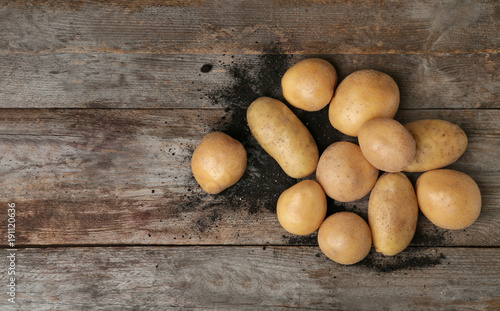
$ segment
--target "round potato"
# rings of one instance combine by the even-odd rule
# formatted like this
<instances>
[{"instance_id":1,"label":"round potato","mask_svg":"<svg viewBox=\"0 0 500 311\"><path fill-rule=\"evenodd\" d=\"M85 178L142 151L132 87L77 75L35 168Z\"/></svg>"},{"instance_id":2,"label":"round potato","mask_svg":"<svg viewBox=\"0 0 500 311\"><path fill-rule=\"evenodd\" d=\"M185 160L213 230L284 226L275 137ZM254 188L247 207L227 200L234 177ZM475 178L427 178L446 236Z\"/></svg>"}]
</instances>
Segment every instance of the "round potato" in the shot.
<instances>
[{"instance_id":1,"label":"round potato","mask_svg":"<svg viewBox=\"0 0 500 311\"><path fill-rule=\"evenodd\" d=\"M359 145L364 156L371 164L380 170L387 172L399 172L406 168L412 162L416 152L416 144L414 138L404 126L395 120L390 118L378 118L366 122L360 129L358 135Z\"/></svg>"},{"instance_id":2,"label":"round potato","mask_svg":"<svg viewBox=\"0 0 500 311\"><path fill-rule=\"evenodd\" d=\"M416 229L418 217L418 207L416 194L410 181L403 173L385 173L378 179L370 195L368 209L368 220L372 235L373 243L376 251L388 256L393 256L404 250L410 243L414 236Z\"/></svg>"},{"instance_id":3,"label":"round potato","mask_svg":"<svg viewBox=\"0 0 500 311\"><path fill-rule=\"evenodd\" d=\"M473 179L466 174L458 171L447 169L430 170L422 174L418 179L416 183L416 190L419 207L423 214L434 224L439 227L447 229L463 229L468 227L474 223L480 215L481 207L481 194L479 188Z\"/></svg>"},{"instance_id":4,"label":"round potato","mask_svg":"<svg viewBox=\"0 0 500 311\"><path fill-rule=\"evenodd\" d=\"M192 172L196 180L203 190L211 194L217 194L235 184L243 176L247 163L247 154L243 144L224 133L220 132L213 132L206 135L194 151L191 161L191 166Z\"/></svg>"},{"instance_id":5,"label":"round potato","mask_svg":"<svg viewBox=\"0 0 500 311\"><path fill-rule=\"evenodd\" d=\"M346 77L338 86L330 104L329 111L329 119L334 128L349 136L358 136L358 131L364 123L372 119L384 117L392 119L395 115L399 106L400 95L398 87L395 81L387 74L374 70L361 70L353 73Z\"/></svg>"},{"instance_id":6,"label":"round potato","mask_svg":"<svg viewBox=\"0 0 500 311\"><path fill-rule=\"evenodd\" d=\"M261 97L254 101L249 107L247 111L247 120L251 131L253 135L266 152L275 159L287 175L294 178L302 178L310 175L315 172L319 157L319 152L315 141L307 128L285 104L278 100L267 97Z\"/></svg>"},{"instance_id":7,"label":"round potato","mask_svg":"<svg viewBox=\"0 0 500 311\"><path fill-rule=\"evenodd\" d=\"M358 145L344 141L331 144L323 153L319 161L316 173L316 178L321 185L328 196L338 201L345 202L354 201L363 197L369 193L376 181L379 173L378 169L369 163L363 155Z\"/></svg>"},{"instance_id":8,"label":"round potato","mask_svg":"<svg viewBox=\"0 0 500 311\"><path fill-rule=\"evenodd\" d=\"M327 106L332 98L337 81L337 74L334 66L327 61L319 58L309 58L297 63L287 70L282 78L281 83L283 91L283 95L288 102L295 107L308 111L317 111Z\"/></svg>"},{"instance_id":9,"label":"round potato","mask_svg":"<svg viewBox=\"0 0 500 311\"><path fill-rule=\"evenodd\" d=\"M321 250L327 257L336 262L341 264L348 265L354 264L362 260L369 254L372 243L371 232L369 227L365 220L355 213L349 212L338 212L326 218L318 230L318 244Z\"/></svg>"},{"instance_id":10,"label":"round potato","mask_svg":"<svg viewBox=\"0 0 500 311\"><path fill-rule=\"evenodd\" d=\"M414 159L403 171L410 172L422 172L442 168L453 163L458 160L465 151L468 144L468 140L464 131L457 125L444 120L432 119L425 119L408 123L404 125L414 138L416 145L416 153Z\"/></svg>"},{"instance_id":11,"label":"round potato","mask_svg":"<svg viewBox=\"0 0 500 311\"><path fill-rule=\"evenodd\" d=\"M277 203L277 217L282 227L290 233L297 235L307 235L313 233L318 229L325 218L327 210L327 201L326 196L322 188L316 181L310 180L304 180L285 190L280 196Z\"/></svg>"}]
</instances>

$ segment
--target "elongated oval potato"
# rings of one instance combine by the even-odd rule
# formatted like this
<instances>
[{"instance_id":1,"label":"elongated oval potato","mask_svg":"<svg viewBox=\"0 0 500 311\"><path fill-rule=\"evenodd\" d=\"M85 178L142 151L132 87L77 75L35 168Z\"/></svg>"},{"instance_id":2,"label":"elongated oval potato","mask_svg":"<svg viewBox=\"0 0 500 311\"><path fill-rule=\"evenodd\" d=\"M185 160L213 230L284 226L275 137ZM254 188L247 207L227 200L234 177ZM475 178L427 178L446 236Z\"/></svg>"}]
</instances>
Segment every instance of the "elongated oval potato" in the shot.
<instances>
[{"instance_id":1,"label":"elongated oval potato","mask_svg":"<svg viewBox=\"0 0 500 311\"><path fill-rule=\"evenodd\" d=\"M403 170L407 172L421 172L441 168L451 164L458 160L465 151L467 147L468 141L466 134L459 126L448 121L435 119L424 119L405 124L404 126L412 135L416 143L416 153L414 158L410 165Z\"/></svg>"},{"instance_id":2,"label":"elongated oval potato","mask_svg":"<svg viewBox=\"0 0 500 311\"><path fill-rule=\"evenodd\" d=\"M247 119L251 132L258 142L269 155L275 159L287 175L294 178L302 178L311 175L316 169L319 157L319 152L315 141L309 131L293 112L281 101L267 97L261 97L252 102L247 111Z\"/></svg>"},{"instance_id":3,"label":"elongated oval potato","mask_svg":"<svg viewBox=\"0 0 500 311\"><path fill-rule=\"evenodd\" d=\"M409 245L415 234L418 216L418 207L417 198L413 186L407 177L403 173L384 173L378 180L372 190L370 195L368 207L368 219L371 230L373 242L376 251L388 256L393 256L401 252Z\"/></svg>"},{"instance_id":4,"label":"elongated oval potato","mask_svg":"<svg viewBox=\"0 0 500 311\"><path fill-rule=\"evenodd\" d=\"M330 103L329 112L329 119L334 128L349 136L358 136L358 132L361 126L366 122L372 119L384 117L392 119L395 115L399 106L400 96L399 89L395 81L387 74L374 70L359 70L346 77L338 86Z\"/></svg>"},{"instance_id":5,"label":"elongated oval potato","mask_svg":"<svg viewBox=\"0 0 500 311\"><path fill-rule=\"evenodd\" d=\"M283 95L288 102L295 107L308 111L318 111L327 106L332 98L337 81L337 74L335 68L328 61L318 58L308 58L297 63L286 71L281 80Z\"/></svg>"},{"instance_id":6,"label":"elongated oval potato","mask_svg":"<svg viewBox=\"0 0 500 311\"><path fill-rule=\"evenodd\" d=\"M419 207L423 214L434 224L439 227L447 229L465 229L474 223L480 215L481 207L481 195L479 187L471 177L464 173L454 170L446 169L430 170L422 174L418 179L416 183L416 190Z\"/></svg>"},{"instance_id":7,"label":"elongated oval potato","mask_svg":"<svg viewBox=\"0 0 500 311\"><path fill-rule=\"evenodd\" d=\"M325 218L327 210L327 201L326 196L321 186L316 181L310 180L304 180L285 190L280 196L277 203L277 217L282 227L290 233L297 235L307 235L313 233L318 229Z\"/></svg>"},{"instance_id":8,"label":"elongated oval potato","mask_svg":"<svg viewBox=\"0 0 500 311\"><path fill-rule=\"evenodd\" d=\"M226 134L221 132L213 132L206 135L194 151L191 161L191 167L193 175L201 187L207 192L211 194L217 194L236 183L243 175L247 164L247 155L244 146L238 141Z\"/></svg>"},{"instance_id":9,"label":"elongated oval potato","mask_svg":"<svg viewBox=\"0 0 500 311\"><path fill-rule=\"evenodd\" d=\"M369 163L363 155L359 146L350 142L342 141L331 144L322 154L317 167L316 176L317 180L323 188L326 194L332 199L343 202L348 202L357 200L368 194L374 185L378 177L379 170Z\"/></svg>"}]
</instances>

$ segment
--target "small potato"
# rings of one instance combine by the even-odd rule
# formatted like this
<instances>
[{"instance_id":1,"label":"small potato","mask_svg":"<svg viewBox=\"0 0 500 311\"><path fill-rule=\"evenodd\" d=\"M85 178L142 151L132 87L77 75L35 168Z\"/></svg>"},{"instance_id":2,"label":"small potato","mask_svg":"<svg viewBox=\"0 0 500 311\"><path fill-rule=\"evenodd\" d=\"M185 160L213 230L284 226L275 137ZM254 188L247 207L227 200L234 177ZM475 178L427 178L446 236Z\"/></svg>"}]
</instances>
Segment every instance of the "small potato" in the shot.
<instances>
[{"instance_id":1,"label":"small potato","mask_svg":"<svg viewBox=\"0 0 500 311\"><path fill-rule=\"evenodd\" d=\"M463 229L468 227L474 223L479 216L481 209L481 194L479 188L473 179L464 173L458 171L447 169L430 170L422 174L418 179L416 183L416 190L419 207L423 214L434 224L439 227L446 229Z\"/></svg>"},{"instance_id":2,"label":"small potato","mask_svg":"<svg viewBox=\"0 0 500 311\"><path fill-rule=\"evenodd\" d=\"M220 132L213 132L206 135L196 148L191 159L191 166L193 174L202 189L211 194L217 194L235 184L243 176L247 163L247 155L245 149L241 143L224 133Z\"/></svg>"},{"instance_id":3,"label":"small potato","mask_svg":"<svg viewBox=\"0 0 500 311\"><path fill-rule=\"evenodd\" d=\"M313 233L318 229L325 218L327 210L327 201L326 196L322 188L316 181L310 180L304 180L285 190L280 196L277 203L277 216L280 223L283 228L290 233L297 235L307 235Z\"/></svg>"},{"instance_id":4,"label":"small potato","mask_svg":"<svg viewBox=\"0 0 500 311\"><path fill-rule=\"evenodd\" d=\"M363 155L358 145L348 142L343 141L331 144L323 153L319 161L316 173L316 178L321 185L328 196L337 201L346 202L354 201L363 197L368 194L374 185L377 179L379 171L374 166L369 163Z\"/></svg>"},{"instance_id":5,"label":"small potato","mask_svg":"<svg viewBox=\"0 0 500 311\"><path fill-rule=\"evenodd\" d=\"M317 111L322 109L329 103L332 98L337 81L337 74L335 68L328 61L318 58L309 58L297 63L287 70L282 78L281 82L283 91L283 95L288 102L295 107L308 111Z\"/></svg>"},{"instance_id":6,"label":"small potato","mask_svg":"<svg viewBox=\"0 0 500 311\"><path fill-rule=\"evenodd\" d=\"M370 195L368 209L368 220L372 235L373 243L376 251L388 256L393 256L404 250L410 243L414 236L416 229L418 217L418 207L416 194L410 181L403 173L385 173L378 179Z\"/></svg>"},{"instance_id":7,"label":"small potato","mask_svg":"<svg viewBox=\"0 0 500 311\"><path fill-rule=\"evenodd\" d=\"M414 158L410 165L403 170L407 172L421 172L441 168L451 164L458 160L465 151L467 147L468 141L466 134L459 126L448 121L435 119L426 119L408 123L403 126L411 133L415 140L416 144L416 153Z\"/></svg>"},{"instance_id":8,"label":"small potato","mask_svg":"<svg viewBox=\"0 0 500 311\"><path fill-rule=\"evenodd\" d=\"M330 259L340 264L349 265L357 263L366 257L370 251L372 243L371 232L369 227L365 220L355 213L349 212L338 212L328 217L321 225L318 232L318 244L322 252Z\"/></svg>"},{"instance_id":9,"label":"small potato","mask_svg":"<svg viewBox=\"0 0 500 311\"><path fill-rule=\"evenodd\" d=\"M346 77L339 85L331 101L329 109L329 115L330 121L334 128L349 136L358 136L358 131L364 123L372 119L384 117L392 119L395 115L399 106L400 96L399 90L395 81L387 74L374 70L361 70L353 73Z\"/></svg>"},{"instance_id":10,"label":"small potato","mask_svg":"<svg viewBox=\"0 0 500 311\"><path fill-rule=\"evenodd\" d=\"M398 172L403 170L412 162L416 152L416 144L414 138L406 128L394 119L388 118L377 118L367 122L360 128L358 137L359 145L366 159L374 166L380 170L387 172Z\"/></svg>"},{"instance_id":11,"label":"small potato","mask_svg":"<svg viewBox=\"0 0 500 311\"><path fill-rule=\"evenodd\" d=\"M319 157L318 149L315 141L307 128L285 104L278 100L267 97L262 97L255 100L249 107L247 111L247 119L251 132L258 142L268 154L275 159L287 175L294 178L302 178L311 175L316 169Z\"/></svg>"}]
</instances>

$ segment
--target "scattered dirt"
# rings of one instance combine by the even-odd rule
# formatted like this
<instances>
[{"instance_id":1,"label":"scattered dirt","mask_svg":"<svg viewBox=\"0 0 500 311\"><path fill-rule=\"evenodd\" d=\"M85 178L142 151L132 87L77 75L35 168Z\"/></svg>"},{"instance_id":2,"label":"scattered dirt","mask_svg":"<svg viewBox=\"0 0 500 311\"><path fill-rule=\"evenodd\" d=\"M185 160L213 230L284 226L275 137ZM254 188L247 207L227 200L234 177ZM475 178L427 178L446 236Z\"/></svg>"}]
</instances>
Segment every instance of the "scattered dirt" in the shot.
<instances>
[{"instance_id":1,"label":"scattered dirt","mask_svg":"<svg viewBox=\"0 0 500 311\"><path fill-rule=\"evenodd\" d=\"M283 235L283 239L290 245L317 245L317 233L315 233L308 235L304 236L292 235Z\"/></svg>"},{"instance_id":2,"label":"scattered dirt","mask_svg":"<svg viewBox=\"0 0 500 311\"><path fill-rule=\"evenodd\" d=\"M214 223L221 219L222 216L219 210L215 209L210 211L207 216L203 218L199 218L196 222L196 225L199 232L203 232L209 228Z\"/></svg>"},{"instance_id":3,"label":"scattered dirt","mask_svg":"<svg viewBox=\"0 0 500 311\"><path fill-rule=\"evenodd\" d=\"M281 78L288 68L292 66L292 55L283 54L278 45L266 49L264 53L258 56L257 64L251 63L232 62L228 64L222 63L233 82L211 91L206 94L214 106L225 106L227 115L220 128L212 129L222 131L241 142L247 151L248 159L247 171L238 183L220 194L230 207L241 209L243 207L250 214L258 213L261 209L274 212L278 197L283 191L299 181L291 178L284 173L275 160L266 153L253 137L249 129L246 119L246 111L249 105L256 99L262 96L268 96L286 102L282 96L281 83ZM320 153L332 143L347 137L331 127L324 124L329 124L327 109L313 113L303 111L288 105L310 131L317 142ZM331 210L339 210L339 206L331 200L328 204L332 206Z\"/></svg>"},{"instance_id":4,"label":"scattered dirt","mask_svg":"<svg viewBox=\"0 0 500 311\"><path fill-rule=\"evenodd\" d=\"M220 63L216 66L223 66L231 79L231 83L223 85L204 94L216 108L224 105L227 114L219 125L211 130L224 132L242 143L246 149L248 159L247 168L242 178L233 186L208 200L204 192L191 192L190 201L184 207L190 209L201 204L202 212L199 219L194 220L194 227L201 232L206 231L213 227L216 222L220 220L220 216L212 217L214 215L219 215L218 206L244 212L253 215L262 212L274 212L278 197L283 191L298 181L286 175L276 162L264 151L253 137L246 121L246 109L257 97L268 96L282 100L280 78L289 67L290 55L282 54L278 45L267 50L258 57L257 64L234 61L229 64ZM201 72L210 72L214 66L210 64L206 64L201 67Z\"/></svg>"},{"instance_id":5,"label":"scattered dirt","mask_svg":"<svg viewBox=\"0 0 500 311\"><path fill-rule=\"evenodd\" d=\"M430 267L441 264L442 260L446 258L442 253L435 251L428 251L421 248L416 247L405 249L403 252L395 256L389 257L376 253L374 250L363 260L356 265L368 267L384 273L405 270L410 270Z\"/></svg>"},{"instance_id":6,"label":"scattered dirt","mask_svg":"<svg viewBox=\"0 0 500 311\"><path fill-rule=\"evenodd\" d=\"M428 224L430 223L424 216L420 214L419 219L417 223L417 227L414 238L413 237L412 243L413 245L424 246L446 246L447 239L446 234L447 230L438 227L433 225L426 225L424 231L424 224Z\"/></svg>"},{"instance_id":7,"label":"scattered dirt","mask_svg":"<svg viewBox=\"0 0 500 311\"><path fill-rule=\"evenodd\" d=\"M231 83L224 85L205 94L214 107L226 107L226 115L213 131L221 131L240 141L245 147L248 157L247 170L238 183L207 201L205 192L191 192L190 203L185 206L189 209L201 206L200 218L193 221L194 227L200 232L211 230L221 218L220 206L247 213L256 217L261 213L274 213L279 194L299 181L286 175L276 162L264 151L251 134L246 119L246 108L256 99L262 96L268 96L282 101L297 115L310 131L316 141L321 154L331 144L340 140L356 142L356 140L339 132L331 126L328 117L328 107L317 112L306 112L290 106L283 98L281 88L281 77L292 64L292 55L283 54L278 46L273 46L259 56L257 62L248 63L233 61L228 64L220 62L217 66L223 66L231 79ZM380 272L389 272L434 266L440 263L445 257L440 253L421 252L421 248L407 248L403 253L393 257L385 257L373 251L358 265L372 268ZM419 245L441 245L445 240L444 234L437 229L432 235L426 234L426 236L418 228L413 243ZM317 233L306 236L283 235L283 239L287 245L317 245ZM351 210L361 215L366 220L367 216L365 210L358 211L356 206L349 207L344 204L328 198L328 209L327 216L340 211ZM205 63L200 70L204 73L211 71L213 66ZM314 179L314 175L307 178Z\"/></svg>"}]
</instances>

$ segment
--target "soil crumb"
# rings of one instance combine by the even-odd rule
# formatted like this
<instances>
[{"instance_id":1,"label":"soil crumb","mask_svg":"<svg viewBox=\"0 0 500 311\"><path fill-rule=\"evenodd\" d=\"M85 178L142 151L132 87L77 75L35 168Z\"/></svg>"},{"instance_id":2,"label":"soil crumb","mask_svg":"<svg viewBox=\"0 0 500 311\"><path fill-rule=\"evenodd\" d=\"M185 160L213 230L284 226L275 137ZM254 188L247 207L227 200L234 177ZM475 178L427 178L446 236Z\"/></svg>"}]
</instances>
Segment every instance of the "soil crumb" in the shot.
<instances>
[{"instance_id":1,"label":"soil crumb","mask_svg":"<svg viewBox=\"0 0 500 311\"><path fill-rule=\"evenodd\" d=\"M213 66L210 64L204 64L201 68L201 72L206 73L210 72L212 70Z\"/></svg>"}]
</instances>

